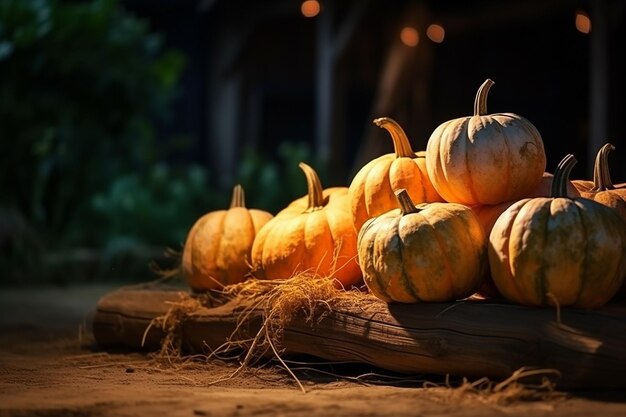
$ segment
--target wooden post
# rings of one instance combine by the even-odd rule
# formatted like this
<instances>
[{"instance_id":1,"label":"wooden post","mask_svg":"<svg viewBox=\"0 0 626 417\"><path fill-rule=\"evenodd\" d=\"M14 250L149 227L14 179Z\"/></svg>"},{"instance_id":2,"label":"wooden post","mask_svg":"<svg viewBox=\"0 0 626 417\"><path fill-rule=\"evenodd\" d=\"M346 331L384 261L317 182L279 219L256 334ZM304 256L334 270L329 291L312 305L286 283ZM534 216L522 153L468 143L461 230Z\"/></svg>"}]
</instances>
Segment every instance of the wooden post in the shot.
<instances>
[{"instance_id":1,"label":"wooden post","mask_svg":"<svg viewBox=\"0 0 626 417\"><path fill-rule=\"evenodd\" d=\"M589 97L590 95L589 106L590 132L587 153L587 171L588 177L592 178L595 158L598 151L608 140L608 80L609 76L608 37L608 6L606 0L594 0L591 4L591 18L592 22L590 55L589 60L590 70Z\"/></svg>"},{"instance_id":2,"label":"wooden post","mask_svg":"<svg viewBox=\"0 0 626 417\"><path fill-rule=\"evenodd\" d=\"M389 116L405 124L410 120L412 125L410 131L428 132L425 124L428 119L429 95L429 84L432 67L432 46L425 33L430 13L425 3L410 3L406 12L404 21L399 23L417 28L420 36L419 44L414 48L405 45L399 40L399 35L402 25L397 26L398 36L394 37L382 71L379 80L366 128L365 135L352 166L352 176L356 173L361 167L374 158L391 151L389 142L381 139L380 130L372 125L371 120L378 117ZM412 102L413 106L408 106L410 114L406 111L406 102ZM420 143L425 147L428 137L424 137Z\"/></svg>"},{"instance_id":3,"label":"wooden post","mask_svg":"<svg viewBox=\"0 0 626 417\"><path fill-rule=\"evenodd\" d=\"M315 145L317 156L325 167L333 167L328 174L332 174L331 183L342 180L347 172L343 158L345 150L345 132L344 125L346 110L340 77L341 73L337 67L337 63L344 52L368 6L368 0L356 2L350 11L345 21L336 25L335 0L324 2L324 7L317 19L317 40L315 118Z\"/></svg>"}]
</instances>

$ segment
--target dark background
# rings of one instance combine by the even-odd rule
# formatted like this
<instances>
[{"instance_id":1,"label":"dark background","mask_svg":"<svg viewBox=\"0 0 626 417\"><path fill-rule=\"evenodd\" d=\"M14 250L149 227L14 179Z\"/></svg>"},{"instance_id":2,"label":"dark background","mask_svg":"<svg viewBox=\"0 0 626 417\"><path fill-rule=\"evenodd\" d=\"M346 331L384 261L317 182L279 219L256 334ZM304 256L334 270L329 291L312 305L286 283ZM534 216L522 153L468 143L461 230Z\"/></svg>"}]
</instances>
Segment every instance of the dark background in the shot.
<instances>
[{"instance_id":1,"label":"dark background","mask_svg":"<svg viewBox=\"0 0 626 417\"><path fill-rule=\"evenodd\" d=\"M412 5L418 4L429 16L418 24L441 23L447 30L445 41L436 45L424 36L425 27L419 27L422 42L409 53L417 55L421 47L429 49L427 75L415 69L415 77L407 76L389 116L397 118L406 129L416 148L423 148L431 131L442 121L470 114L476 89L488 76L496 82L489 99L489 109L494 112L514 112L528 118L543 134L551 167L555 166L565 153L574 152L579 160L578 172L580 176L590 173L586 156L590 139L590 86L592 59L591 43L596 31L606 31L607 60L602 70L607 86L606 138L618 146L624 134L621 119L624 88L624 5L618 1L600 1L600 7L584 1L401 1L373 1L335 1L335 28L337 32L361 2L367 4L347 46L336 60L335 69L341 79L340 112L346 116L338 138L351 152L344 152L340 162L351 168L340 182L348 181L355 168L355 155L368 129L371 114L383 66ZM166 34L167 43L184 51L188 59L182 78L184 91L175 108L177 122L173 131L183 130L195 138L196 147L185 156L206 163L216 163L207 143L218 139L210 136L206 118L220 102L211 101L207 74L219 67L222 79L242 78L241 104L237 118L241 127L230 139L238 141L238 149L247 145L270 150L285 141L301 141L315 146L316 40L319 18L307 19L299 15L299 1L207 1L153 1L129 0L123 3L131 12L149 20L151 28ZM590 35L578 32L573 23L578 10L591 14L595 25L594 12L605 13L606 27L594 29ZM252 135L246 130L251 112L248 99L256 93L262 119L254 122L259 128ZM425 77L427 84L426 107L416 102L414 86L424 82ZM224 32L237 35L236 50L225 53ZM227 69L215 56L231 58ZM615 176L622 174L620 165L615 164Z\"/></svg>"},{"instance_id":2,"label":"dark background","mask_svg":"<svg viewBox=\"0 0 626 417\"><path fill-rule=\"evenodd\" d=\"M476 88L488 77L496 82L489 95L489 112L513 112L528 118L543 135L550 172L565 154L574 152L579 162L571 176L590 179L594 152L609 139L617 147L610 160L614 183L625 182L624 151L624 51L626 3L618 0L429 1L326 0L318 17L304 18L300 12L300 1L188 0L96 0L92 1L4 0L0 2L0 138L1 142L0 267L4 269L3 283L72 282L79 280L139 280L155 275L145 265L161 256L164 248L180 249L188 229L202 213L226 206L234 183L245 185L248 206L276 212L304 192L304 180L296 165L303 160L317 168L326 186L347 185L358 168L371 159L393 149L388 136L370 122L375 117L390 116L406 129L415 150L424 149L432 129L448 119L471 115ZM401 44L398 33L406 24L417 28L421 38L414 49ZM447 30L444 41L438 45L424 36L427 25L438 22ZM573 24L578 11L591 16L592 33L580 33Z\"/></svg>"}]
</instances>

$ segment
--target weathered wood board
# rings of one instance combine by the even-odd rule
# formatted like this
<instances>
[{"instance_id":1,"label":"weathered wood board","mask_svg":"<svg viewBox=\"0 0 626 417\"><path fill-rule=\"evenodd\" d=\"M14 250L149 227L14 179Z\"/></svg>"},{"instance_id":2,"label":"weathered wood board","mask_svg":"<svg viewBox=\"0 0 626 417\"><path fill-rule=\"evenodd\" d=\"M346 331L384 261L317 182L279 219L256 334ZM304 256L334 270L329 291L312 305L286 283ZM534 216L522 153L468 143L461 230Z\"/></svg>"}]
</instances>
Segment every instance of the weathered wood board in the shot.
<instances>
[{"instance_id":1,"label":"weathered wood board","mask_svg":"<svg viewBox=\"0 0 626 417\"><path fill-rule=\"evenodd\" d=\"M326 360L363 362L388 370L409 373L437 374L502 380L523 366L557 369L562 375L556 386L563 389L589 389L626 388L626 304L612 304L599 310L561 310L561 323L557 322L555 310L531 308L502 303L484 302L468 302L402 305L378 302L368 298L368 302L358 306L341 304L319 321L312 323L298 316L285 328L281 342L286 354L310 354ZM99 301L93 324L96 341L103 346L123 346L135 349L141 349L142 338L152 319L167 312L172 302L178 301L182 292L177 290L157 290L128 289L111 292ZM221 345L232 336L244 306L240 301L234 300L214 308L204 308L188 316L181 327L183 347L189 352L205 352ZM259 310L249 315L234 338L252 338L261 326L263 312ZM148 333L143 348L158 349L163 332L154 327Z\"/></svg>"}]
</instances>

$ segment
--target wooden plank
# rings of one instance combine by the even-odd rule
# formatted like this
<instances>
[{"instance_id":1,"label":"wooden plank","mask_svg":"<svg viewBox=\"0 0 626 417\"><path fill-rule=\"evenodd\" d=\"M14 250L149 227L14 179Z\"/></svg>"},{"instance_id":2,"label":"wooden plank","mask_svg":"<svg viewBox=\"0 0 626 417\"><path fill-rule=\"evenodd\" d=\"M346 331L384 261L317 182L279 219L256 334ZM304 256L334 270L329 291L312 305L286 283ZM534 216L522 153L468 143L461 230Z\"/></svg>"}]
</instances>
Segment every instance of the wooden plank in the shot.
<instances>
[{"instance_id":1,"label":"wooden plank","mask_svg":"<svg viewBox=\"0 0 626 417\"><path fill-rule=\"evenodd\" d=\"M495 380L505 379L522 366L558 369L562 376L557 386L566 389L626 388L626 306L616 304L594 311L567 310L561 311L561 323L557 323L555 310L530 308L501 303L483 302L467 302L405 305L384 303L366 296L360 306L342 302L320 320L310 324L299 314L286 327L280 342L286 354L309 354L332 361L355 361L371 364L384 369L407 373L446 374L471 378L488 377ZM98 304L93 327L97 342L104 346L120 345L139 350L144 332L153 318L163 314L186 293L178 291L143 290L125 290L111 293L102 298ZM246 305L238 299L218 307L201 309L187 317L182 326L183 347L190 352L205 352L218 347L231 337ZM248 317L232 340L252 338L261 326L263 311L255 310ZM158 349L163 332L153 327L147 334L145 348Z\"/></svg>"}]
</instances>

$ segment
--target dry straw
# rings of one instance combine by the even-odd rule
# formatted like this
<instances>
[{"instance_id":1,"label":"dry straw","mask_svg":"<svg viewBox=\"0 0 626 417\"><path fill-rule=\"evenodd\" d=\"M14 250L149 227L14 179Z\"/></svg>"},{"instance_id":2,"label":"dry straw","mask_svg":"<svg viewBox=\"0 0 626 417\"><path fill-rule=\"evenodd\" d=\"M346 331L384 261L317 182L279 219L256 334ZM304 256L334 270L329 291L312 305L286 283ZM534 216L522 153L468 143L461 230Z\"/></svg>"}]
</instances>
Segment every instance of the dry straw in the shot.
<instances>
[{"instance_id":1,"label":"dry straw","mask_svg":"<svg viewBox=\"0 0 626 417\"><path fill-rule=\"evenodd\" d=\"M447 381L443 384L424 383L424 387L431 390L447 399L460 400L467 398L477 399L485 403L501 405L507 405L521 401L550 401L564 398L566 394L557 390L554 380L560 378L560 372L554 369L522 367L514 372L511 376L503 381L496 382L484 377L472 382L465 378L457 385L452 385Z\"/></svg>"},{"instance_id":2,"label":"dry straw","mask_svg":"<svg viewBox=\"0 0 626 417\"><path fill-rule=\"evenodd\" d=\"M264 280L252 279L203 294L182 294L180 300L170 303L170 307L164 315L154 318L144 333L143 343L152 327L161 329L165 335L161 343L161 348L154 356L155 360L165 361L171 365L187 358L182 355L181 331L183 323L188 316L208 306L213 306L235 300L242 308L237 319L237 325L228 340L204 358L205 360L233 358L232 352L243 350L245 354L238 368L228 377L215 381L215 383L231 378L257 362L261 357L275 357L289 373L304 392L304 387L282 359L280 342L284 329L296 316L313 325L332 312L337 302L360 303L365 295L358 290L344 290L336 280L309 272L301 272L286 280ZM261 327L252 338L241 338L241 329L251 316L261 311L263 317Z\"/></svg>"},{"instance_id":3,"label":"dry straw","mask_svg":"<svg viewBox=\"0 0 626 417\"><path fill-rule=\"evenodd\" d=\"M275 358L291 376L303 393L307 391L292 370L282 358L281 340L284 330L296 317L314 326L342 305L356 306L368 303L373 296L358 290L344 290L336 280L309 272L301 272L286 280L264 280L252 279L203 294L182 294L179 301L171 303L167 313L152 320L144 335L144 341L151 328L159 328L165 333L160 350L154 354L154 361L164 362L173 367L199 360L226 360L240 359L239 366L227 376L211 381L211 385L230 380L251 367L264 357ZM558 379L559 373L553 369L535 369L521 368L504 381L494 382L485 377L473 382L464 379L458 384L425 382L424 387L437 390L445 396L460 397L473 397L489 403L508 404L517 401L550 400L564 396L555 387L554 379ZM205 355L184 356L182 352L182 325L186 318L204 308L223 304L234 301L241 306L234 331L222 345ZM262 323L257 333L247 338L243 330L245 323L262 312Z\"/></svg>"}]
</instances>

